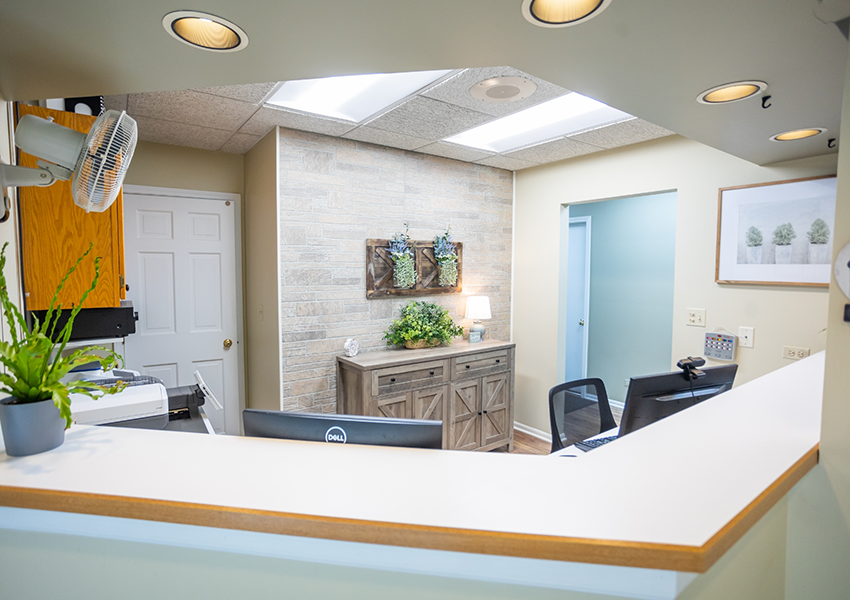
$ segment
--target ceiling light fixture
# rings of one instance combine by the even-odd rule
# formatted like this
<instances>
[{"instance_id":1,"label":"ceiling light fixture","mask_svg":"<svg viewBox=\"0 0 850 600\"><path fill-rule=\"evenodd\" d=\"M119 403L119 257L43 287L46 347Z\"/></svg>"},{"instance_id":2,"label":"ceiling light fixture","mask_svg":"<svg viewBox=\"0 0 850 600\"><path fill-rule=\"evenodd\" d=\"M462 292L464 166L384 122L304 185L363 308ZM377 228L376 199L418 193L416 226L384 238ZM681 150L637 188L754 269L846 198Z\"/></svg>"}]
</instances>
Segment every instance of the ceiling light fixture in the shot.
<instances>
[{"instance_id":1,"label":"ceiling light fixture","mask_svg":"<svg viewBox=\"0 0 850 600\"><path fill-rule=\"evenodd\" d=\"M751 80L753 81L742 81L724 84L705 91L698 95L697 101L703 104L721 104L733 102L750 98L765 91L768 87L766 83L761 81Z\"/></svg>"},{"instance_id":2,"label":"ceiling light fixture","mask_svg":"<svg viewBox=\"0 0 850 600\"><path fill-rule=\"evenodd\" d=\"M182 10L169 13L163 19L162 23L168 33L182 42L201 49L219 52L234 52L244 49L248 44L248 38L244 31L233 23L220 17L196 11L188 11Z\"/></svg>"},{"instance_id":3,"label":"ceiling light fixture","mask_svg":"<svg viewBox=\"0 0 850 600\"><path fill-rule=\"evenodd\" d=\"M580 24L598 15L610 4L611 0L523 0L522 11L524 17L533 24L541 27L554 28L565 27Z\"/></svg>"},{"instance_id":4,"label":"ceiling light fixture","mask_svg":"<svg viewBox=\"0 0 850 600\"><path fill-rule=\"evenodd\" d=\"M521 77L495 77L477 83L470 88L470 94L476 99L488 103L508 103L520 100L528 97L536 91L538 85L529 79Z\"/></svg>"},{"instance_id":5,"label":"ceiling light fixture","mask_svg":"<svg viewBox=\"0 0 850 600\"><path fill-rule=\"evenodd\" d=\"M633 116L577 93L572 92L469 130L446 139L445 141L492 152L503 152L530 145L550 139L565 136L634 118Z\"/></svg>"},{"instance_id":6,"label":"ceiling light fixture","mask_svg":"<svg viewBox=\"0 0 850 600\"><path fill-rule=\"evenodd\" d=\"M389 74L376 74L330 77L318 79L290 81L285 82L266 103L269 104L358 123L370 116L418 91L450 73L449 70Z\"/></svg>"},{"instance_id":7,"label":"ceiling light fixture","mask_svg":"<svg viewBox=\"0 0 850 600\"><path fill-rule=\"evenodd\" d=\"M809 138L820 134L828 130L824 128L807 128L803 129L799 129L785 132L769 137L770 140L779 142L784 141L791 141Z\"/></svg>"}]
</instances>

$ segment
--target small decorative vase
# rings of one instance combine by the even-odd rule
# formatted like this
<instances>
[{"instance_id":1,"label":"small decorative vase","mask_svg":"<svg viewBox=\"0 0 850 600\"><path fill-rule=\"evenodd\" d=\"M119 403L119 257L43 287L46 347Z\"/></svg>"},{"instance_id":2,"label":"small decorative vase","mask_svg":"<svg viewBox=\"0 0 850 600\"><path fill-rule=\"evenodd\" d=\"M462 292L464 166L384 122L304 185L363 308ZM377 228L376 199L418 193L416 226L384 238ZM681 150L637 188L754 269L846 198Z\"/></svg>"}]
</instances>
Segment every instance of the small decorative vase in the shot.
<instances>
[{"instance_id":1,"label":"small decorative vase","mask_svg":"<svg viewBox=\"0 0 850 600\"><path fill-rule=\"evenodd\" d=\"M6 454L10 456L26 456L48 451L58 447L64 443L65 421L61 416L60 412L51 399L30 403L17 403L16 399L11 397L0 400L0 424L2 431Z\"/></svg>"},{"instance_id":2,"label":"small decorative vase","mask_svg":"<svg viewBox=\"0 0 850 600\"><path fill-rule=\"evenodd\" d=\"M416 276L413 257L406 255L394 255L393 259L394 265L393 273L394 287L404 289L412 288L415 284Z\"/></svg>"},{"instance_id":3,"label":"small decorative vase","mask_svg":"<svg viewBox=\"0 0 850 600\"><path fill-rule=\"evenodd\" d=\"M414 342L409 340L405 342L405 347L409 349L419 349L432 347L436 346L440 344L440 340L435 338L428 340L419 340Z\"/></svg>"},{"instance_id":4,"label":"small decorative vase","mask_svg":"<svg viewBox=\"0 0 850 600\"><path fill-rule=\"evenodd\" d=\"M747 264L761 264L763 250L762 246L747 246Z\"/></svg>"},{"instance_id":5,"label":"small decorative vase","mask_svg":"<svg viewBox=\"0 0 850 600\"><path fill-rule=\"evenodd\" d=\"M457 260L447 259L438 261L439 269L439 273L438 282L440 286L447 287L451 287L456 285L458 276L457 265Z\"/></svg>"},{"instance_id":6,"label":"small decorative vase","mask_svg":"<svg viewBox=\"0 0 850 600\"><path fill-rule=\"evenodd\" d=\"M809 264L829 264L830 261L827 252L828 244L817 244L809 243Z\"/></svg>"},{"instance_id":7,"label":"small decorative vase","mask_svg":"<svg viewBox=\"0 0 850 600\"><path fill-rule=\"evenodd\" d=\"M789 243L789 245L775 245L775 264L790 264L791 262L792 247Z\"/></svg>"}]
</instances>

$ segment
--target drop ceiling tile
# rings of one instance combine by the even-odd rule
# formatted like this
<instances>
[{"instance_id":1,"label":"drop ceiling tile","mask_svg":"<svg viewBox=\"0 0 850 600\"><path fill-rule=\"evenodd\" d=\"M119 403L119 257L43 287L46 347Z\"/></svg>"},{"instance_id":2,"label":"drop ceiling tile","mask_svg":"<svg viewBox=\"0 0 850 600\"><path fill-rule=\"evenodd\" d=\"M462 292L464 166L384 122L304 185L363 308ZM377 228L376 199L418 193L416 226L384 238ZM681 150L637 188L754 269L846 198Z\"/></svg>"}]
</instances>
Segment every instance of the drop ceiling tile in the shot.
<instances>
[{"instance_id":1,"label":"drop ceiling tile","mask_svg":"<svg viewBox=\"0 0 850 600\"><path fill-rule=\"evenodd\" d=\"M454 144L439 141L423 147L417 148L417 152L423 153L469 162L475 161L495 154L484 151Z\"/></svg>"},{"instance_id":2,"label":"drop ceiling tile","mask_svg":"<svg viewBox=\"0 0 850 600\"><path fill-rule=\"evenodd\" d=\"M535 163L499 155L498 155L476 161L475 164L480 164L508 170L515 171L534 166L536 166Z\"/></svg>"},{"instance_id":3,"label":"drop ceiling tile","mask_svg":"<svg viewBox=\"0 0 850 600\"><path fill-rule=\"evenodd\" d=\"M139 140L143 141L190 147L208 150L219 150L231 136L231 132L220 130L166 121L140 116L134 116L139 128Z\"/></svg>"},{"instance_id":4,"label":"drop ceiling tile","mask_svg":"<svg viewBox=\"0 0 850 600\"><path fill-rule=\"evenodd\" d=\"M128 95L114 95L112 96L104 96L103 98L105 110L127 111Z\"/></svg>"},{"instance_id":5,"label":"drop ceiling tile","mask_svg":"<svg viewBox=\"0 0 850 600\"><path fill-rule=\"evenodd\" d=\"M608 149L633 144L674 134L674 132L640 119L634 119L609 126L600 128L572 136L569 139L590 144Z\"/></svg>"},{"instance_id":6,"label":"drop ceiling tile","mask_svg":"<svg viewBox=\"0 0 850 600\"><path fill-rule=\"evenodd\" d=\"M262 139L262 136L239 133L236 133L219 149L223 152L239 154L244 154L254 146L258 142Z\"/></svg>"},{"instance_id":7,"label":"drop ceiling tile","mask_svg":"<svg viewBox=\"0 0 850 600\"><path fill-rule=\"evenodd\" d=\"M568 139L561 138L504 154L502 156L529 162L537 165L571 158L600 151L604 148Z\"/></svg>"},{"instance_id":8,"label":"drop ceiling tile","mask_svg":"<svg viewBox=\"0 0 850 600\"><path fill-rule=\"evenodd\" d=\"M565 94L570 91L556 85L529 75L511 67L492 67L469 69L423 93L424 96L499 117L514 113L542 102ZM489 103L473 98L470 93L470 88L478 82L500 76L528 78L538 85L536 91L528 97L524 99L506 103Z\"/></svg>"},{"instance_id":9,"label":"drop ceiling tile","mask_svg":"<svg viewBox=\"0 0 850 600\"><path fill-rule=\"evenodd\" d=\"M491 116L478 112L424 97L416 96L396 108L368 123L369 126L385 130L435 141L475 127L491 120Z\"/></svg>"},{"instance_id":10,"label":"drop ceiling tile","mask_svg":"<svg viewBox=\"0 0 850 600\"><path fill-rule=\"evenodd\" d=\"M129 95L128 112L132 117L141 116L179 123L224 130L235 131L258 109L249 103L189 90L172 92L155 92Z\"/></svg>"},{"instance_id":11,"label":"drop ceiling tile","mask_svg":"<svg viewBox=\"0 0 850 600\"><path fill-rule=\"evenodd\" d=\"M406 150L413 150L425 145L429 144L431 140L383 130L368 126L361 126L349 132L342 136L343 138Z\"/></svg>"},{"instance_id":12,"label":"drop ceiling tile","mask_svg":"<svg viewBox=\"0 0 850 600\"><path fill-rule=\"evenodd\" d=\"M243 133L263 136L276 125L289 128L339 137L354 128L355 124L315 116L311 116L276 108L262 107L243 125L239 132Z\"/></svg>"},{"instance_id":13,"label":"drop ceiling tile","mask_svg":"<svg viewBox=\"0 0 850 600\"><path fill-rule=\"evenodd\" d=\"M277 84L276 82L254 84L226 86L203 88L199 88L194 91L242 101L258 105Z\"/></svg>"}]
</instances>

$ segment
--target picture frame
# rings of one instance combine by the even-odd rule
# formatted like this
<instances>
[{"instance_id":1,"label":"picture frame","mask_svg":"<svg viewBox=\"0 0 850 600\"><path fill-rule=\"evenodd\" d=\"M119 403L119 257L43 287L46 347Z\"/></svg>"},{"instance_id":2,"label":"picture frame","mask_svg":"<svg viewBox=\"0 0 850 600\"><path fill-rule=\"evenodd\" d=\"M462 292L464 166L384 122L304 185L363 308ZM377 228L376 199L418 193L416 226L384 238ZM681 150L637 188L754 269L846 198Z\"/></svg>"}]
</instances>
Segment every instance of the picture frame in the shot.
<instances>
[{"instance_id":1,"label":"picture frame","mask_svg":"<svg viewBox=\"0 0 850 600\"><path fill-rule=\"evenodd\" d=\"M837 179L835 175L805 178L724 188L719 188L715 282L721 284L769 285L828 287L830 276L834 226Z\"/></svg>"}]
</instances>

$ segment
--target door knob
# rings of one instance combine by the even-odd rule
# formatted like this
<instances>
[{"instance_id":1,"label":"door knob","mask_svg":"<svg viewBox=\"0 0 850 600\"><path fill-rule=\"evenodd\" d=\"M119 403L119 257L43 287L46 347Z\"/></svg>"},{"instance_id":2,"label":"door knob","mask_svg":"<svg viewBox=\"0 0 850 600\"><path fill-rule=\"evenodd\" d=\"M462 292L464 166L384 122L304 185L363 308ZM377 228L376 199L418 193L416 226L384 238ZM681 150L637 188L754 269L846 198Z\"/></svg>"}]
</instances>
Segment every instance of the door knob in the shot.
<instances>
[{"instance_id":1,"label":"door knob","mask_svg":"<svg viewBox=\"0 0 850 600\"><path fill-rule=\"evenodd\" d=\"M584 319L580 319L579 321L579 325L582 326L586 325L585 324L585 320Z\"/></svg>"},{"instance_id":2,"label":"door knob","mask_svg":"<svg viewBox=\"0 0 850 600\"><path fill-rule=\"evenodd\" d=\"M228 338L229 339L225 339L223 343L224 348L230 348L232 345L233 344L232 340Z\"/></svg>"}]
</instances>

